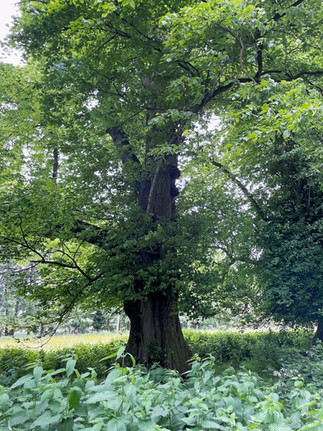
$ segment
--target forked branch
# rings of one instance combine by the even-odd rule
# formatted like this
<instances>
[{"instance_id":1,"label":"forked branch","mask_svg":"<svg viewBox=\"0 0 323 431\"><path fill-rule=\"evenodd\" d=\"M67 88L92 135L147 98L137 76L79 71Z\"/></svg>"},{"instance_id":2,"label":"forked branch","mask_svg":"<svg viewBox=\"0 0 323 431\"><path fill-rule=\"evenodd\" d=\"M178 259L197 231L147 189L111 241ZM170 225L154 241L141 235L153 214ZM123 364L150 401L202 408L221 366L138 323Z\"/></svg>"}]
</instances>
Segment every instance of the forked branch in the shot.
<instances>
[{"instance_id":1,"label":"forked branch","mask_svg":"<svg viewBox=\"0 0 323 431\"><path fill-rule=\"evenodd\" d=\"M258 203L252 194L243 183L239 180L235 174L234 174L222 164L221 163L211 159L211 163L215 166L223 171L240 189L247 198L261 219L265 221L267 220L267 218L263 210Z\"/></svg>"}]
</instances>

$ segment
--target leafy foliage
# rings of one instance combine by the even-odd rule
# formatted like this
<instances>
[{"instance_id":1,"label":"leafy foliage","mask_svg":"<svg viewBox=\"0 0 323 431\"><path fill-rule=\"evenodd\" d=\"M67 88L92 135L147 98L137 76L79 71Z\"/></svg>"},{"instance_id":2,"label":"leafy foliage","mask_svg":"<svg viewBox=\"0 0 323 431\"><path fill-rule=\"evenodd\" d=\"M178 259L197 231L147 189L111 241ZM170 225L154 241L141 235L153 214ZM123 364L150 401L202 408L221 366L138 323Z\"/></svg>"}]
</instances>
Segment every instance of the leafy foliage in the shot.
<instances>
[{"instance_id":1,"label":"leafy foliage","mask_svg":"<svg viewBox=\"0 0 323 431\"><path fill-rule=\"evenodd\" d=\"M122 366L114 367L102 383L97 383L94 371L81 374L75 369L75 359L66 358L65 367L57 371L45 372L41 366L35 366L29 374L19 379L9 387L2 387L0 392L2 413L0 425L2 430L15 429L26 430L32 428L36 430L100 430L104 429L134 431L155 430L166 431L215 429L220 430L283 430L287 431L313 429L319 430L323 420L322 391L322 373L316 371L317 364L321 369L322 357L322 347L316 347L312 354L310 367L315 378L314 383L308 381L308 369L303 377L304 362L297 360L290 364L298 374L294 377L285 371L274 385L268 386L258 375L244 370L237 373L230 367L221 376L214 373L215 358L211 357L202 361L193 361L191 369L184 380L175 372L158 368L148 371L140 367L128 368Z\"/></svg>"},{"instance_id":2,"label":"leafy foliage","mask_svg":"<svg viewBox=\"0 0 323 431\"><path fill-rule=\"evenodd\" d=\"M78 344L70 348L58 348L54 350L46 352L41 350L33 350L22 348L8 348L0 349L0 361L2 373L1 382L12 382L24 375L28 372L28 364L36 363L41 365L44 370L57 370L64 367L65 359L67 356L77 358L77 367L80 372L87 372L89 368L95 369L99 379L102 379L113 362L113 357L107 360L102 359L111 355L119 348L123 345L125 341L124 337L119 338L111 341L107 344L98 343L94 345L86 344Z\"/></svg>"},{"instance_id":3,"label":"leafy foliage","mask_svg":"<svg viewBox=\"0 0 323 431\"><path fill-rule=\"evenodd\" d=\"M282 82L276 86L271 80L262 82L260 92L256 101L246 88L241 88L235 97L244 99L248 104L243 110L231 111L230 120L234 122L223 142L223 148L227 164L238 170L244 184L250 183L249 189L254 191L247 197L252 213L252 224L245 223L243 227L252 254L247 257L236 252L237 259L241 264L241 276L245 279L246 267L249 278L245 280L255 287L254 305L263 316L273 316L276 320L290 323L307 324L321 321L322 299L322 218L323 212L322 201L322 157L320 136L321 122L319 95L315 87L309 89L299 80L292 83ZM241 147L241 142L248 142L247 146Z\"/></svg>"},{"instance_id":4,"label":"leafy foliage","mask_svg":"<svg viewBox=\"0 0 323 431\"><path fill-rule=\"evenodd\" d=\"M308 351L313 332L301 331L262 332L242 333L227 331L211 333L184 330L185 339L193 355L205 359L211 355L216 358L216 370L222 370L230 365L235 367L244 366L261 374L268 369L276 369L280 367L283 358L291 353ZM76 358L76 366L80 373L86 373L89 368L96 370L98 380L103 379L114 360L113 353L119 349L125 343L125 337L119 337L107 343L87 344L82 343L69 347L61 348L57 346L49 351L21 348L6 348L0 349L0 366L2 373L0 384L12 382L29 372L26 364L37 363L46 371L59 369L64 367L64 361L67 356ZM152 359L156 362L163 362L158 349L152 345L151 350Z\"/></svg>"},{"instance_id":5,"label":"leafy foliage","mask_svg":"<svg viewBox=\"0 0 323 431\"><path fill-rule=\"evenodd\" d=\"M189 354L182 341L177 313L183 310L195 316L209 316L228 309L251 318L256 304L258 313L292 322L313 324L322 316L322 226L322 195L319 98L321 94L322 58L319 46L320 6L316 0L281 1L231 0L206 1L174 0L155 2L151 0L128 0L105 2L98 0L46 0L21 2L21 17L16 20L11 42L25 51L27 67L15 68L2 64L1 122L0 257L36 266L40 283L30 286L26 282L26 292L61 318L78 304L90 310L124 307L131 321L131 347L144 364L149 346L158 333L157 347L165 351L174 340L171 350L179 368L184 365ZM208 121L216 116L222 124L221 130L205 133ZM181 188L178 182L180 167L183 173Z\"/></svg>"}]
</instances>

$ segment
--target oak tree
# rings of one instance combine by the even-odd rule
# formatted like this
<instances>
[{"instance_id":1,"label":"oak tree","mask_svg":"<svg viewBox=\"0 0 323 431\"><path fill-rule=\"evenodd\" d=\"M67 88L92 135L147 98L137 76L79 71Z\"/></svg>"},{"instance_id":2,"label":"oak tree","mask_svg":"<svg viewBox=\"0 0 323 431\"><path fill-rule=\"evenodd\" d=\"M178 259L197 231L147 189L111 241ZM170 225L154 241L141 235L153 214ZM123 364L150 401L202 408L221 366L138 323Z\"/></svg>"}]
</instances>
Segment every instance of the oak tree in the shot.
<instances>
[{"instance_id":1,"label":"oak tree","mask_svg":"<svg viewBox=\"0 0 323 431\"><path fill-rule=\"evenodd\" d=\"M178 182L182 170L196 158L198 171L199 153L205 159L206 152L189 137L210 116L222 117L227 113L237 92L246 86L255 99L261 93L263 80L273 83L315 80L321 73L317 36L319 27L318 4L312 0L283 1L201 0L172 0L156 2L151 0L22 0L21 13L12 32L12 42L24 50L27 65L17 70L2 64L2 120L1 255L37 265L42 283L30 292L45 304L52 305L63 315L79 302L88 307L123 307L131 322L128 349L142 364L158 358L165 365L185 371L190 354L181 331L178 313L182 301L197 307L204 293L187 278L194 272L203 276L203 270L193 271L199 244L195 236L194 205L177 211L184 185ZM208 153L209 163L217 160L220 139ZM193 170L185 179L188 184L194 180ZM243 109L247 101L239 98L235 100ZM239 146L243 157L243 149L252 138ZM209 190L200 188L200 196Z\"/></svg>"}]
</instances>

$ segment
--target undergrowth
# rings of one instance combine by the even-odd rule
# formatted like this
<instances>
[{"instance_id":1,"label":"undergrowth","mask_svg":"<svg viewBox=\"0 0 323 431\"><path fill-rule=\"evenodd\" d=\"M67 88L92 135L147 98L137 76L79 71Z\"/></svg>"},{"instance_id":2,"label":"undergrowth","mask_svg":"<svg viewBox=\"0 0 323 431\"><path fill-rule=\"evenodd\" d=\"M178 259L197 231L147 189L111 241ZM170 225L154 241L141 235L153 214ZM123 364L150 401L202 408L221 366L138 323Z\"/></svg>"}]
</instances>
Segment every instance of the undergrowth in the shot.
<instances>
[{"instance_id":1,"label":"undergrowth","mask_svg":"<svg viewBox=\"0 0 323 431\"><path fill-rule=\"evenodd\" d=\"M260 374L262 374L269 369L275 369L279 368L283 359L287 356L295 352L305 352L309 350L313 336L313 332L301 329L297 330L267 331L252 332L218 331L214 333L190 331L184 331L184 335L187 343L193 355L197 355L203 359L212 354L216 359L216 364L218 371L224 370L229 365L235 367L239 367L243 366Z\"/></svg>"},{"instance_id":2,"label":"undergrowth","mask_svg":"<svg viewBox=\"0 0 323 431\"><path fill-rule=\"evenodd\" d=\"M276 374L274 383L270 386L254 372L243 370L236 372L231 366L219 376L216 371L216 359L212 357L194 360L190 371L183 377L176 372L155 367L149 370L139 366L125 367L123 363L112 367L104 380L99 382L94 369L81 374L76 368L76 359L72 357L66 358L63 369L45 371L40 365L34 364L30 366L28 373L9 386L0 386L0 431L78 431L142 431L221 430L244 431L252 430L281 431L303 431L308 430L321 431L323 426L323 348L319 345L312 349L306 357L296 353ZM120 348L117 356L121 359L124 349Z\"/></svg>"},{"instance_id":3,"label":"undergrowth","mask_svg":"<svg viewBox=\"0 0 323 431\"><path fill-rule=\"evenodd\" d=\"M202 359L211 355L215 357L215 366L218 373L230 366L237 368L243 366L262 375L279 368L284 357L294 352L308 351L313 333L304 330L275 332L271 331L243 333L226 331L212 333L191 331L185 330L184 335L192 354ZM80 373L86 373L90 367L95 369L99 380L105 378L108 369L113 363L113 358L102 360L116 351L126 343L126 336L113 339L107 344L79 344L66 348L48 351L19 348L8 348L0 349L0 384L11 384L20 377L27 373L26 364L37 362L45 370L56 370L64 367L66 357L71 356L77 359L76 367Z\"/></svg>"}]
</instances>

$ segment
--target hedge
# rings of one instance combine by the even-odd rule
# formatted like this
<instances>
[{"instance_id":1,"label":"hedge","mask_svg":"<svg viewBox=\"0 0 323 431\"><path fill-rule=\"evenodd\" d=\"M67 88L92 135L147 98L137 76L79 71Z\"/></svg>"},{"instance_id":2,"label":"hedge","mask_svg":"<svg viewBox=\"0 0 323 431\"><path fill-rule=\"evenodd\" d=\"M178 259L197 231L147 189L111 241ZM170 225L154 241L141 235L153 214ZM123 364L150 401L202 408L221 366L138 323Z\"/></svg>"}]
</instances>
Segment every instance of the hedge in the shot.
<instances>
[{"instance_id":1,"label":"hedge","mask_svg":"<svg viewBox=\"0 0 323 431\"><path fill-rule=\"evenodd\" d=\"M294 331L282 331L278 332L272 331L242 333L231 331L222 331L211 333L184 330L184 336L193 355L203 358L214 355L218 367L236 366L242 365L259 373L270 366L275 367L283 357L283 353L294 351L305 351L309 349L313 334L309 331L302 330ZM28 366L37 363L42 366L44 370L55 370L65 367L66 357L74 357L77 361L76 366L80 373L86 372L90 368L94 368L99 379L104 378L115 359L104 359L118 350L126 341L126 337L120 337L106 344L98 344L92 345L79 344L69 348L60 349L46 352L42 350L34 350L23 348L6 348L0 349L0 384L9 384L28 372Z\"/></svg>"}]
</instances>

